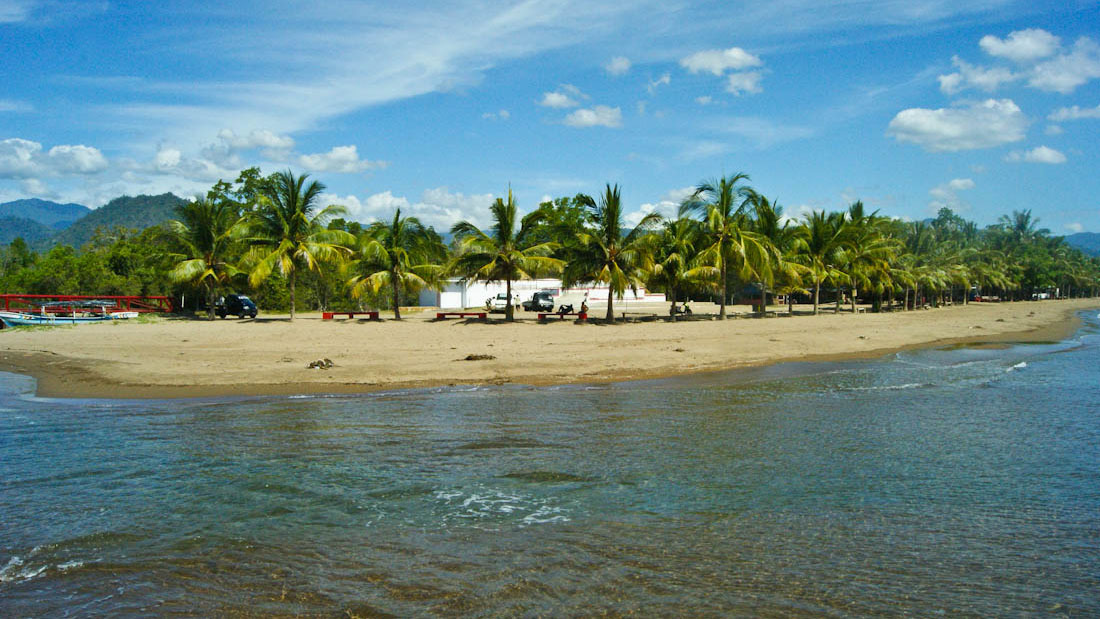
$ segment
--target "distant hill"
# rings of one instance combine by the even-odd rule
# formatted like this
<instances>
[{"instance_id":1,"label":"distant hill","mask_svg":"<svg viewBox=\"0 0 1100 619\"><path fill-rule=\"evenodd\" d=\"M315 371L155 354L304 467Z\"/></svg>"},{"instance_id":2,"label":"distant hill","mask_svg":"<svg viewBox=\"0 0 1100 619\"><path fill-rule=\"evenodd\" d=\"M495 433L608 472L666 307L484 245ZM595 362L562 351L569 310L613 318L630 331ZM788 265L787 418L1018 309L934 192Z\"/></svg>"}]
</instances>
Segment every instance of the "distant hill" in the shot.
<instances>
[{"instance_id":1,"label":"distant hill","mask_svg":"<svg viewBox=\"0 0 1100 619\"><path fill-rule=\"evenodd\" d=\"M1100 233L1082 232L1066 236L1065 239L1068 244L1092 256L1100 256Z\"/></svg>"},{"instance_id":2,"label":"distant hill","mask_svg":"<svg viewBox=\"0 0 1100 619\"><path fill-rule=\"evenodd\" d=\"M49 226L28 218L7 216L0 216L0 245L8 245L16 238L23 238L29 245L49 238L55 234L57 230Z\"/></svg>"},{"instance_id":3,"label":"distant hill","mask_svg":"<svg viewBox=\"0 0 1100 619\"><path fill-rule=\"evenodd\" d=\"M17 218L28 219L55 229L64 229L90 212L90 208L77 204L62 204L36 198L22 199L0 204L0 218Z\"/></svg>"},{"instance_id":4,"label":"distant hill","mask_svg":"<svg viewBox=\"0 0 1100 619\"><path fill-rule=\"evenodd\" d=\"M187 202L171 193L156 196L141 195L134 197L126 196L114 199L102 207L93 210L50 239L49 245L58 244L65 244L78 248L90 241L98 228L109 230L119 227L140 230L163 223L176 217L175 208Z\"/></svg>"}]
</instances>

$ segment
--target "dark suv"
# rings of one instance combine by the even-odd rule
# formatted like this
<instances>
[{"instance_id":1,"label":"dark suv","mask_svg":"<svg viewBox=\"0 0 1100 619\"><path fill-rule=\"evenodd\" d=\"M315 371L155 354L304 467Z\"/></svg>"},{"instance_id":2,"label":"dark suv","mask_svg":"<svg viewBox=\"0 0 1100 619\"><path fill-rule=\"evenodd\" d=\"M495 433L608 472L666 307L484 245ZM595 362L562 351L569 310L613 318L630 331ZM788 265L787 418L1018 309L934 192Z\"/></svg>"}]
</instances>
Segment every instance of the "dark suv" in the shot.
<instances>
[{"instance_id":1,"label":"dark suv","mask_svg":"<svg viewBox=\"0 0 1100 619\"><path fill-rule=\"evenodd\" d=\"M228 315L232 314L237 316L242 319L246 316L252 318L256 318L258 311L254 302L245 295L233 294L220 298L215 305L215 311L217 315L224 319Z\"/></svg>"},{"instance_id":2,"label":"dark suv","mask_svg":"<svg viewBox=\"0 0 1100 619\"><path fill-rule=\"evenodd\" d=\"M540 291L533 294L531 299L522 303L523 309L530 311L549 312L553 311L554 305L553 297L554 291Z\"/></svg>"}]
</instances>

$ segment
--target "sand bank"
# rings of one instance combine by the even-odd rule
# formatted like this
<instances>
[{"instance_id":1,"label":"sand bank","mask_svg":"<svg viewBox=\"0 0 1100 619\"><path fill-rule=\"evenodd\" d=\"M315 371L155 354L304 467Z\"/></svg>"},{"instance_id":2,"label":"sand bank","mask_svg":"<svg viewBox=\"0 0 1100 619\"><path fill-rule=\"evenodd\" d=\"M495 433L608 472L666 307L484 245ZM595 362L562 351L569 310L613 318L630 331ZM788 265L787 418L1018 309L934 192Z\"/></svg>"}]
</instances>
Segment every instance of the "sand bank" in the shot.
<instances>
[{"instance_id":1,"label":"sand bank","mask_svg":"<svg viewBox=\"0 0 1100 619\"><path fill-rule=\"evenodd\" d=\"M293 323L281 316L240 321L161 318L150 321L0 331L0 370L35 376L40 397L156 398L315 393L344 393L463 384L551 384L612 381L678 375L795 360L877 355L904 348L959 341L1058 340L1076 329L1075 311L1100 307L1100 299L954 306L922 311L716 320L615 324L537 323L529 319L516 322L431 321L428 313L402 321L321 320L318 314L300 315ZM335 366L327 370L306 368L312 360L330 358ZM465 361L469 355L492 357Z\"/></svg>"}]
</instances>

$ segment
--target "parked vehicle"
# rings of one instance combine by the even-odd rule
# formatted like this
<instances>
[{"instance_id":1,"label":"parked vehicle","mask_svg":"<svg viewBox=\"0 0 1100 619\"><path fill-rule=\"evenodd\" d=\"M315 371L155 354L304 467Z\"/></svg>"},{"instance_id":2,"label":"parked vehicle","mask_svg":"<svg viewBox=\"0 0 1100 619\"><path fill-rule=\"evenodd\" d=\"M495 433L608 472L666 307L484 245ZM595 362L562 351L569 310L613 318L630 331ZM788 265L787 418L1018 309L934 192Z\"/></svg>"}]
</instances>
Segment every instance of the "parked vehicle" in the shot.
<instances>
[{"instance_id":1,"label":"parked vehicle","mask_svg":"<svg viewBox=\"0 0 1100 619\"><path fill-rule=\"evenodd\" d=\"M551 291L539 291L534 293L531 299L522 303L523 309L528 311L547 312L553 311L554 305L554 293Z\"/></svg>"},{"instance_id":2,"label":"parked vehicle","mask_svg":"<svg viewBox=\"0 0 1100 619\"><path fill-rule=\"evenodd\" d=\"M228 314L237 315L241 320L246 316L252 318L256 318L258 311L256 306L250 298L244 295L232 294L225 297L219 298L215 305L215 313L220 317L224 319Z\"/></svg>"},{"instance_id":3,"label":"parked vehicle","mask_svg":"<svg viewBox=\"0 0 1100 619\"><path fill-rule=\"evenodd\" d=\"M509 301L507 293L498 293L497 295L489 299L486 304L489 311L494 312L506 312ZM520 306L518 295L515 295L512 300L512 306Z\"/></svg>"}]
</instances>

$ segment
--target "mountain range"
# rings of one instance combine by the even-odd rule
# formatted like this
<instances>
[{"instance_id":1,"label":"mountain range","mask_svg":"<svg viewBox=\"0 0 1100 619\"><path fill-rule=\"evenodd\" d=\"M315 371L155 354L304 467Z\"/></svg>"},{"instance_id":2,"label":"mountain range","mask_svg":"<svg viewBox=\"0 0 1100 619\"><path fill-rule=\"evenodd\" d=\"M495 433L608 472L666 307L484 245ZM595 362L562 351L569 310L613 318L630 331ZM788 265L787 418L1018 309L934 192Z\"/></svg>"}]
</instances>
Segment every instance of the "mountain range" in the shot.
<instances>
[{"instance_id":1,"label":"mountain range","mask_svg":"<svg viewBox=\"0 0 1100 619\"><path fill-rule=\"evenodd\" d=\"M155 196L141 195L135 197L125 196L114 199L102 207L93 210L78 204L62 204L39 199L26 199L0 204L0 244L7 244L19 236L33 248L42 251L58 244L65 244L79 248L92 239L97 229L113 229L117 227L141 230L164 222L175 217L175 209L186 201L170 193Z\"/></svg>"}]
</instances>

